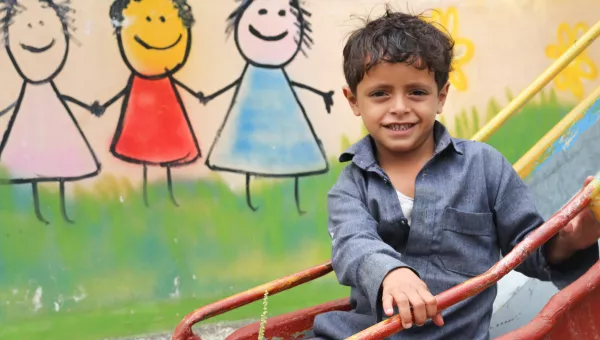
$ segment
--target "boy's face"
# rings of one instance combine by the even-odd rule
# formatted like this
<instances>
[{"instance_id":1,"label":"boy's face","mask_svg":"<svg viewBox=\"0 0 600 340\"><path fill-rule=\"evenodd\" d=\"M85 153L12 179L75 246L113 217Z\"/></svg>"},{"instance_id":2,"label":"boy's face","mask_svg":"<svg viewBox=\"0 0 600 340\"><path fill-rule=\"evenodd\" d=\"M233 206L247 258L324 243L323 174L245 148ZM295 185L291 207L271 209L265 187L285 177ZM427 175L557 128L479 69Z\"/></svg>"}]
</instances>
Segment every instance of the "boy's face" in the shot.
<instances>
[{"instance_id":1,"label":"boy's face","mask_svg":"<svg viewBox=\"0 0 600 340\"><path fill-rule=\"evenodd\" d=\"M448 84L439 92L433 74L427 69L422 70L404 63L392 63L382 62L371 68L358 85L355 96L348 87L344 87L344 94L348 100L353 111L356 116L361 116L368 131L375 141L380 152L384 150L395 154L402 154L418 152L433 139L433 128L437 113L441 114L448 90Z\"/></svg>"}]
</instances>

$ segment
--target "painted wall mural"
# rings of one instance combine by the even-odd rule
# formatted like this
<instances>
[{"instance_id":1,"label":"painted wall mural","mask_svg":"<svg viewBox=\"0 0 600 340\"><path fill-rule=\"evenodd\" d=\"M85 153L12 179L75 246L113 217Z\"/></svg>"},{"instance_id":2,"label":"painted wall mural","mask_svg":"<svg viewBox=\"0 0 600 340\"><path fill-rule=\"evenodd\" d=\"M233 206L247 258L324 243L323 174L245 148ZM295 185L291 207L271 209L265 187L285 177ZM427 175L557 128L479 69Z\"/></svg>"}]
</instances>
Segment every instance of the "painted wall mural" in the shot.
<instances>
[{"instance_id":1,"label":"painted wall mural","mask_svg":"<svg viewBox=\"0 0 600 340\"><path fill-rule=\"evenodd\" d=\"M49 1L39 1L9 1L4 3L3 33L7 53L15 69L22 79L22 88L16 101L0 112L0 115L12 112L0 145L0 163L8 169L8 177L0 180L4 184L31 184L34 210L37 219L46 224L50 223L43 217L40 207L38 188L39 182L57 182L59 186L61 212L65 221L72 223L67 214L65 203L65 183L96 176L100 170L100 164L93 150L69 108L68 102L92 110L89 106L74 98L62 94L54 80L61 72L67 61L71 37L69 27L71 9L68 4L60 4Z\"/></svg>"},{"instance_id":2,"label":"painted wall mural","mask_svg":"<svg viewBox=\"0 0 600 340\"><path fill-rule=\"evenodd\" d=\"M147 184L147 166L159 166L166 169L167 184L171 203L178 206L173 190L171 168L194 163L201 155L200 148L179 93L180 88L199 98L200 94L174 78L174 74L183 67L188 59L192 40L191 28L194 22L191 6L182 0L117 0L110 6L110 19L113 24L121 57L132 73L124 89L120 90L116 95L100 106L99 113L123 97L121 112L110 150L114 157L126 162L141 165L143 170L143 197L145 205L149 206Z\"/></svg>"},{"instance_id":3,"label":"painted wall mural","mask_svg":"<svg viewBox=\"0 0 600 340\"><path fill-rule=\"evenodd\" d=\"M560 91L570 91L578 100L584 100L585 91L583 81L588 81L598 79L598 72L596 64L588 55L587 51L577 56L575 60L565 69L558 75L554 81L554 87ZM554 44L549 44L546 48L546 56L555 60L559 58L578 38L588 31L589 27L585 22L577 22L572 26L565 22L561 22L557 29L557 42Z\"/></svg>"},{"instance_id":4,"label":"painted wall mural","mask_svg":"<svg viewBox=\"0 0 600 340\"><path fill-rule=\"evenodd\" d=\"M170 330L190 309L329 259L331 246L327 229L326 195L342 168L336 158L350 144L363 136L363 124L352 115L340 90L344 83L341 48L349 32L364 18L383 10L384 1L324 0L193 0L0 0L0 20L3 47L0 51L0 226L0 339L102 339ZM427 20L441 24L457 41L447 109L440 118L456 137L470 138L599 19L600 5L596 0L491 1L471 0L389 0L398 9L425 13ZM599 84L600 43L595 43L489 140L513 163ZM349 291L331 275L288 293L269 297L269 316L345 296ZM259 302L227 315L224 319L258 318L263 310Z\"/></svg>"},{"instance_id":5,"label":"painted wall mural","mask_svg":"<svg viewBox=\"0 0 600 340\"><path fill-rule=\"evenodd\" d=\"M462 69L462 66L467 64L473 58L475 51L475 46L471 40L461 35L459 31L459 17L457 7L451 6L444 10L439 8L435 9L429 13L428 21L436 23L440 25L439 27L449 33L454 38L455 46L455 54L452 66L453 68L449 81L452 87L458 91L467 91L469 86L468 83L468 79L465 73Z\"/></svg>"},{"instance_id":6,"label":"painted wall mural","mask_svg":"<svg viewBox=\"0 0 600 340\"><path fill-rule=\"evenodd\" d=\"M295 89L307 90L323 98L327 112L331 112L334 91L323 92L308 85L293 81L285 71L285 67L295 59L300 51L305 57L312 44L310 19L311 13L302 7L300 0L243 0L228 18L226 33L233 34L237 50L246 62L240 76L230 84L205 98L206 103L232 88L234 93L231 105L210 149L206 162L210 169L244 174L246 179L246 199L248 207L254 211L258 210L252 203L250 189L250 176L294 178L294 194L297 210L301 214L299 191L299 177L326 173L329 167L323 147L313 128Z\"/></svg>"}]
</instances>

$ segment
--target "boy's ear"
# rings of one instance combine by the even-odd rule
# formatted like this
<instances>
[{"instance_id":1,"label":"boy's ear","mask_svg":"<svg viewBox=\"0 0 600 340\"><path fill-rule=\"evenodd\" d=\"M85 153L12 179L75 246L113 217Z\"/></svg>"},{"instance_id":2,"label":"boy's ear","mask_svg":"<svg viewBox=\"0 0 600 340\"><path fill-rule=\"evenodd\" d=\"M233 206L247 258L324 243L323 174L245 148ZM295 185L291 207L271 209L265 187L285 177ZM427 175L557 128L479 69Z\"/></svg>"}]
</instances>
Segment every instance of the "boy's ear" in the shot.
<instances>
[{"instance_id":1,"label":"boy's ear","mask_svg":"<svg viewBox=\"0 0 600 340\"><path fill-rule=\"evenodd\" d=\"M443 112L443 108L445 104L448 95L450 84L448 81L444 86L439 92L438 97L438 105L437 114L441 114Z\"/></svg>"},{"instance_id":2,"label":"boy's ear","mask_svg":"<svg viewBox=\"0 0 600 340\"><path fill-rule=\"evenodd\" d=\"M348 86L344 86L342 89L343 93L347 100L355 116L360 116L360 112L357 103L357 99L356 97Z\"/></svg>"}]
</instances>

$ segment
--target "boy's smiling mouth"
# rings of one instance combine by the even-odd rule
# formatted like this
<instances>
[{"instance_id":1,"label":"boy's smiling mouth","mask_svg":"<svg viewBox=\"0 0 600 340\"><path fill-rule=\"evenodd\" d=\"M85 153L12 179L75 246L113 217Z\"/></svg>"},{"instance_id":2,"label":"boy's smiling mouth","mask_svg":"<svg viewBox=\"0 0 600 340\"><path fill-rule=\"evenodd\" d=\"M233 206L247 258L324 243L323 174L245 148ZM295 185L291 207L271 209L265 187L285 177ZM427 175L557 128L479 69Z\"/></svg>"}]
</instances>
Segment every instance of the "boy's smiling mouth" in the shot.
<instances>
[{"instance_id":1,"label":"boy's smiling mouth","mask_svg":"<svg viewBox=\"0 0 600 340\"><path fill-rule=\"evenodd\" d=\"M405 131L410 129L416 125L417 124L411 123L391 123L393 124L388 124L384 125L384 127L393 131Z\"/></svg>"},{"instance_id":2,"label":"boy's smiling mouth","mask_svg":"<svg viewBox=\"0 0 600 340\"><path fill-rule=\"evenodd\" d=\"M282 33L278 35L272 36L267 36L263 35L256 29L250 24L249 26L249 30L251 34L258 38L262 40L269 41L278 41L284 38L288 35L288 31L287 30Z\"/></svg>"},{"instance_id":3,"label":"boy's smiling mouth","mask_svg":"<svg viewBox=\"0 0 600 340\"><path fill-rule=\"evenodd\" d=\"M32 53L42 53L50 49L55 43L55 39L51 39L53 40L47 45L42 47L37 47L28 45L21 43L20 44L20 45L23 49Z\"/></svg>"},{"instance_id":4,"label":"boy's smiling mouth","mask_svg":"<svg viewBox=\"0 0 600 340\"><path fill-rule=\"evenodd\" d=\"M180 34L176 41L170 45L169 45L165 47L158 47L150 45L144 41L137 35L134 36L135 41L145 48L151 50L167 50L172 48L178 44L181 40L182 38L182 34Z\"/></svg>"}]
</instances>

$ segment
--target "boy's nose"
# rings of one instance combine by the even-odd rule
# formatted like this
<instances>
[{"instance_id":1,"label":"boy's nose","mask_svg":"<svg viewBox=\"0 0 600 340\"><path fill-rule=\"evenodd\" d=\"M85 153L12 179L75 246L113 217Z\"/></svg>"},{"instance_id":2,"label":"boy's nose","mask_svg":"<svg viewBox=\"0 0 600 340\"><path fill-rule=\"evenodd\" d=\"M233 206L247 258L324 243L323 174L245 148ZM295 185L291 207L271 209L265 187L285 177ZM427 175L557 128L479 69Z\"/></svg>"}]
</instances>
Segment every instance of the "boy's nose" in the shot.
<instances>
[{"instance_id":1,"label":"boy's nose","mask_svg":"<svg viewBox=\"0 0 600 340\"><path fill-rule=\"evenodd\" d=\"M409 107L405 97L403 96L398 95L393 97L392 101L392 105L390 109L390 113L395 114L404 114L408 112L409 111Z\"/></svg>"}]
</instances>

